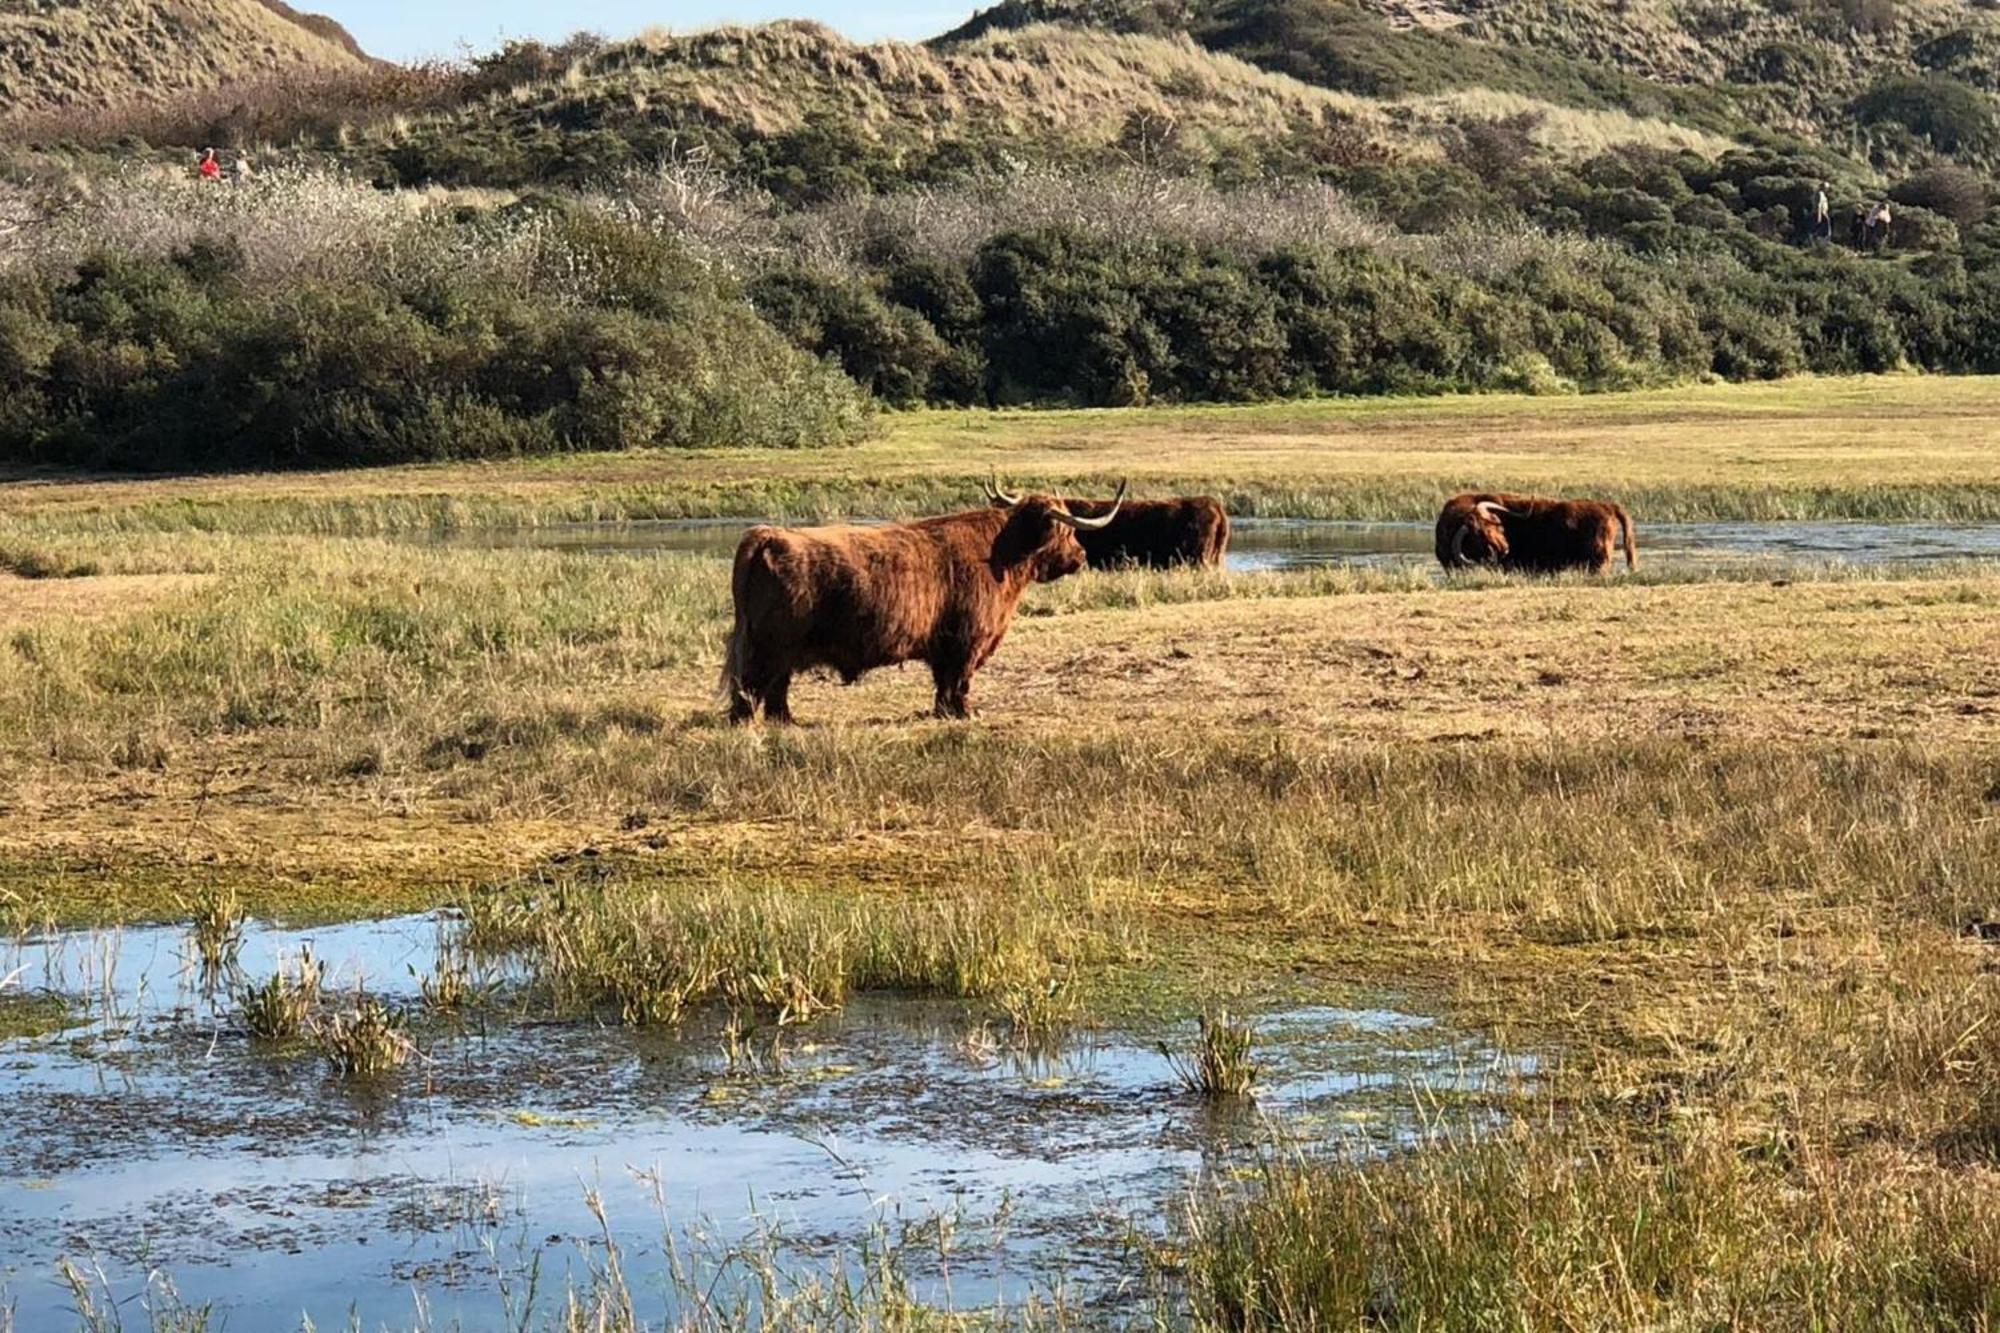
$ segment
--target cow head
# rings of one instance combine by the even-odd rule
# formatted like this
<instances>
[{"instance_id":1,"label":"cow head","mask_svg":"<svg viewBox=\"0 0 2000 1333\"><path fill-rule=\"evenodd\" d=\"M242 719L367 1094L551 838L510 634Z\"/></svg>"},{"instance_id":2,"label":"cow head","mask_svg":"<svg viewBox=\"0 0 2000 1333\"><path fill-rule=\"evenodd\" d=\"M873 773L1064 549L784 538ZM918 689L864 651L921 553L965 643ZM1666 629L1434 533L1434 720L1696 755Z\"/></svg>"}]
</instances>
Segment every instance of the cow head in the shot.
<instances>
[{"instance_id":1,"label":"cow head","mask_svg":"<svg viewBox=\"0 0 2000 1333\"><path fill-rule=\"evenodd\" d=\"M1475 503L1464 515L1452 536L1451 552L1454 563L1462 566L1503 563L1509 553L1509 544L1502 518L1509 511L1497 502L1488 500Z\"/></svg>"},{"instance_id":2,"label":"cow head","mask_svg":"<svg viewBox=\"0 0 2000 1333\"><path fill-rule=\"evenodd\" d=\"M1079 530L1099 530L1109 526L1121 508L1126 486L1122 481L1111 509L1099 518L1081 518L1071 514L1060 499L1045 495L1015 495L1000 490L996 480L988 486L989 501L1008 516L994 543L992 559L995 565L1007 568L1025 568L1034 582L1049 582L1084 569L1088 561L1075 533Z\"/></svg>"}]
</instances>

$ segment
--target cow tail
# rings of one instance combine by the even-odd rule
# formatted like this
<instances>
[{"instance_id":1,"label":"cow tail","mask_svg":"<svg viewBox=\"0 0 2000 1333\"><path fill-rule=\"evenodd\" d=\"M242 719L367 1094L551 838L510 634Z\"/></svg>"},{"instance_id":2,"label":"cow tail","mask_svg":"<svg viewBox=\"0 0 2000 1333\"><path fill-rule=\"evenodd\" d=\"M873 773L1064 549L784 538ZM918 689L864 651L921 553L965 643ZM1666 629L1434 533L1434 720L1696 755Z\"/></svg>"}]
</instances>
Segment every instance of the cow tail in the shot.
<instances>
[{"instance_id":1,"label":"cow tail","mask_svg":"<svg viewBox=\"0 0 2000 1333\"><path fill-rule=\"evenodd\" d=\"M744 618L740 613L736 616L726 647L724 661L718 686L718 695L721 702L733 706L749 700L744 687L744 677L748 648L748 629Z\"/></svg>"},{"instance_id":2,"label":"cow tail","mask_svg":"<svg viewBox=\"0 0 2000 1333\"><path fill-rule=\"evenodd\" d=\"M1636 569L1637 563L1636 539L1633 522L1625 507L1619 504L1616 508L1616 513L1621 526L1628 570Z\"/></svg>"},{"instance_id":3,"label":"cow tail","mask_svg":"<svg viewBox=\"0 0 2000 1333\"><path fill-rule=\"evenodd\" d=\"M746 689L750 633L748 574L752 562L763 553L756 533L747 535L737 550L732 570L733 625L726 647L718 690L721 701L738 711L753 702Z\"/></svg>"},{"instance_id":4,"label":"cow tail","mask_svg":"<svg viewBox=\"0 0 2000 1333\"><path fill-rule=\"evenodd\" d=\"M1221 515L1214 532L1208 563L1217 568L1224 567L1231 534L1229 516L1225 510Z\"/></svg>"}]
</instances>

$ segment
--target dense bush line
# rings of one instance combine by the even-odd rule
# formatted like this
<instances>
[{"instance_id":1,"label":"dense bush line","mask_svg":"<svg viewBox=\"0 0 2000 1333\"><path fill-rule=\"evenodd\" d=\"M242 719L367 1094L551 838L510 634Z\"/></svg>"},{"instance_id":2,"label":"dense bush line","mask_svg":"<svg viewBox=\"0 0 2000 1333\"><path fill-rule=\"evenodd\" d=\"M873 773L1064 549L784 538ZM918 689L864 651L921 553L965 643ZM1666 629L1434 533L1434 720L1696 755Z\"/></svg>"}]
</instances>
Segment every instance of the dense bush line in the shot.
<instances>
[{"instance_id":1,"label":"dense bush line","mask_svg":"<svg viewBox=\"0 0 2000 1333\"><path fill-rule=\"evenodd\" d=\"M1100 186L1097 210L1073 192L1021 188L989 205L990 231L977 233L955 198L932 195L921 209L876 208L798 246L822 259L765 261L751 297L800 346L833 358L877 395L894 402L1119 404L1153 400L1238 400L1302 394L1618 388L1708 376L1738 379L1915 368L1948 371L2000 370L2000 255L1983 180L1957 167L1926 170L1898 185L1894 239L1859 251L1846 244L1846 221L1863 189L1823 158L1745 151L1719 161L1645 153L1611 154L1569 172L1485 180L1468 164L1432 164L1430 201L1465 196L1451 231L1432 236L1339 221L1321 195L1245 192L1192 197L1176 185L1150 195L1114 181ZM1810 204L1820 183L1828 184L1836 237L1810 235Z\"/></svg>"},{"instance_id":2,"label":"dense bush line","mask_svg":"<svg viewBox=\"0 0 2000 1333\"><path fill-rule=\"evenodd\" d=\"M360 464L660 445L836 443L854 438L865 428L868 404L850 380L786 342L733 290L668 237L581 211L569 214L382 222L395 241L374 255L251 254L243 243L276 244L257 228L227 226L153 254L138 242L18 267L0 279L0 458L146 469Z\"/></svg>"},{"instance_id":3,"label":"dense bush line","mask_svg":"<svg viewBox=\"0 0 2000 1333\"><path fill-rule=\"evenodd\" d=\"M104 184L19 229L0 275L0 460L150 468L311 466L670 445L812 445L852 440L866 429L870 404L1019 405L1251 400L1299 395L1614 389L1715 377L1735 379L1912 369L2000 371L2000 233L1985 180L1962 167L1932 166L1893 185L1894 237L1854 247L1845 217L1882 187L1822 153L1752 148L1720 158L1625 149L1570 167L1525 162L1507 147L1525 127L1499 121L1441 160L1355 167L1344 179L1230 188L1160 172L1020 171L945 185L792 205L699 158L619 177L604 191L447 202L306 171L238 188L163 187L157 176ZM1834 211L1834 237L1813 235L1809 209L1822 183Z\"/></svg>"},{"instance_id":4,"label":"dense bush line","mask_svg":"<svg viewBox=\"0 0 2000 1333\"><path fill-rule=\"evenodd\" d=\"M1444 273L1417 261L1356 249L1282 249L1247 260L1214 247L1164 239L1113 240L1050 228L996 236L962 270L921 261L893 266L876 278L840 277L793 268L761 279L752 291L780 326L807 348L831 355L875 393L893 402L1130 404L1152 400L1241 400L1316 393L1360 394L1498 389L1613 389L1712 375L1735 379L1924 368L1949 371L2000 369L2000 279L1969 279L1956 256L1908 267L1855 257L1813 258L1751 241L1752 254L1697 256L1666 266L1629 255L1536 259L1491 277Z\"/></svg>"}]
</instances>

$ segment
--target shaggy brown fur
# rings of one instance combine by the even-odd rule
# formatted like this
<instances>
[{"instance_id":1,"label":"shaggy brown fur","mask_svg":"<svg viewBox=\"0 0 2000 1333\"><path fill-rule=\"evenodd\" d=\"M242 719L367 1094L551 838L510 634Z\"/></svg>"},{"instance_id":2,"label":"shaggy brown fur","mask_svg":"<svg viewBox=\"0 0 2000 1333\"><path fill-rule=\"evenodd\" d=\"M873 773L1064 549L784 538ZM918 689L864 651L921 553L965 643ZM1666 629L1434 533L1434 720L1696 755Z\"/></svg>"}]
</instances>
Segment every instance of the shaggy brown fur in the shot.
<instances>
[{"instance_id":1,"label":"shaggy brown fur","mask_svg":"<svg viewBox=\"0 0 2000 1333\"><path fill-rule=\"evenodd\" d=\"M749 721L759 706L769 722L790 722L788 694L793 674L815 668L831 669L849 684L873 668L921 659L932 668L938 716L966 718L971 678L1001 644L1022 595L1032 583L1052 581L1082 569L1086 560L1063 504L1050 496L1026 496L1010 508L990 508L886 527L752 528L740 541L733 568L735 619L722 680L734 722Z\"/></svg>"},{"instance_id":2,"label":"shaggy brown fur","mask_svg":"<svg viewBox=\"0 0 2000 1333\"><path fill-rule=\"evenodd\" d=\"M1440 512L1435 531L1435 553L1447 570L1486 564L1516 571L1549 573L1581 568L1600 575L1610 567L1614 550L1623 542L1628 568L1636 568L1636 540L1632 520L1621 504L1588 500L1554 500L1513 494L1468 492L1452 497Z\"/></svg>"}]
</instances>

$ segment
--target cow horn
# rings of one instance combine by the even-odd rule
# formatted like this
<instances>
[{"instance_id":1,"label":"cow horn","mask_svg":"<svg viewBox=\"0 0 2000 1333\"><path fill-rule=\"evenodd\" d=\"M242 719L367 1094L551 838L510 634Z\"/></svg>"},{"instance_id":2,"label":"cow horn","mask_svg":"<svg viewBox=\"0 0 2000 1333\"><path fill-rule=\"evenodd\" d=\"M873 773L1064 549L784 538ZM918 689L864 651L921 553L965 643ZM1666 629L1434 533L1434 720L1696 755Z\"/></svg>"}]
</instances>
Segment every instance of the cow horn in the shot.
<instances>
[{"instance_id":1,"label":"cow horn","mask_svg":"<svg viewBox=\"0 0 2000 1333\"><path fill-rule=\"evenodd\" d=\"M1493 501L1484 501L1475 504L1474 509L1487 519L1496 519L1498 515L1506 514L1510 512L1505 506Z\"/></svg>"},{"instance_id":2,"label":"cow horn","mask_svg":"<svg viewBox=\"0 0 2000 1333\"><path fill-rule=\"evenodd\" d=\"M1456 529L1453 540L1452 549L1452 555L1455 563L1462 566L1468 566L1473 563L1466 553L1465 548L1469 535L1468 529L1463 525L1459 525Z\"/></svg>"},{"instance_id":3,"label":"cow horn","mask_svg":"<svg viewBox=\"0 0 2000 1333\"><path fill-rule=\"evenodd\" d=\"M1080 518L1060 510L1054 511L1052 517L1078 530L1101 530L1109 526L1118 513L1127 489L1128 482L1122 479L1110 511L1097 518Z\"/></svg>"},{"instance_id":4,"label":"cow horn","mask_svg":"<svg viewBox=\"0 0 2000 1333\"><path fill-rule=\"evenodd\" d=\"M1007 493L998 486L997 469L993 472L991 481L985 485L989 500L997 502L1009 508L1017 506L1021 500L1020 496Z\"/></svg>"}]
</instances>

